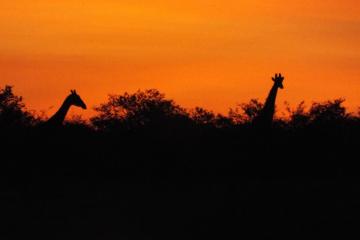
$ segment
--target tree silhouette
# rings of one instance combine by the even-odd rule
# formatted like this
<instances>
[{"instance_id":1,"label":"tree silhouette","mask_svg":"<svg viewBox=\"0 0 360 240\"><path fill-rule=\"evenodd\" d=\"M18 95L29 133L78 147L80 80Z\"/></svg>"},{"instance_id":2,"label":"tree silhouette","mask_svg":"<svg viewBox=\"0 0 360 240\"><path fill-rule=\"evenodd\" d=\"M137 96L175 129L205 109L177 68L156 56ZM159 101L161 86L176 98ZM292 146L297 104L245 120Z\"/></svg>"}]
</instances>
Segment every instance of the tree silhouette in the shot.
<instances>
[{"instance_id":1,"label":"tree silhouette","mask_svg":"<svg viewBox=\"0 0 360 240\"><path fill-rule=\"evenodd\" d=\"M303 100L295 109L291 109L288 105L286 109L289 115L288 124L294 128L303 127L307 126L309 124L310 118L309 113L304 109L306 108L305 103Z\"/></svg>"},{"instance_id":2,"label":"tree silhouette","mask_svg":"<svg viewBox=\"0 0 360 240\"><path fill-rule=\"evenodd\" d=\"M309 115L312 122L317 123L323 123L336 122L347 119L348 115L346 112L346 108L343 105L343 104L345 100L343 99L337 99L328 101L323 103L313 103L309 111Z\"/></svg>"},{"instance_id":3,"label":"tree silhouette","mask_svg":"<svg viewBox=\"0 0 360 240\"><path fill-rule=\"evenodd\" d=\"M174 121L187 119L188 115L185 110L178 105L172 100L166 99L164 94L155 89L151 89L143 91L138 90L137 92L132 94L126 93L122 95L110 95L107 103L102 104L94 109L98 112L98 115L91 119L92 124L99 129L116 129L114 128L136 129L149 126L156 127L163 126Z\"/></svg>"},{"instance_id":4,"label":"tree silhouette","mask_svg":"<svg viewBox=\"0 0 360 240\"><path fill-rule=\"evenodd\" d=\"M55 129L31 125L33 118L26 109L21 97L15 95L8 85L0 93L0 165L0 173L2 185L2 203L1 214L5 229L15 229L9 233L16 238L22 239L21 234L38 236L43 234L48 239L55 235L65 239L74 236L90 239L102 237L114 239L129 238L149 239L167 238L176 239L199 238L215 239L240 238L247 233L260 238L282 235L312 235L315 228L321 234L340 228L341 235L352 227L357 234L359 210L355 203L360 202L360 197L357 190L360 183L357 160L360 131L359 115L347 113L342 99L314 103L308 107L302 102L293 109L288 107L289 117L274 121L271 136L265 137L251 126L251 122L259 113L263 106L255 99L231 109L227 117L200 107L187 111L155 89L109 96L108 101L96 107L96 114L91 120L92 125L77 115L65 122L63 127ZM17 132L18 126L30 126Z\"/></svg>"},{"instance_id":5,"label":"tree silhouette","mask_svg":"<svg viewBox=\"0 0 360 240\"><path fill-rule=\"evenodd\" d=\"M214 113L205 109L200 107L196 107L196 108L190 111L190 116L193 121L197 124L204 125L212 125L215 123L216 117Z\"/></svg>"},{"instance_id":6,"label":"tree silhouette","mask_svg":"<svg viewBox=\"0 0 360 240\"><path fill-rule=\"evenodd\" d=\"M23 98L14 94L12 86L6 85L4 88L0 89L0 126L6 127L21 126L28 126L34 122L34 118L31 113L27 111L23 102Z\"/></svg>"},{"instance_id":7,"label":"tree silhouette","mask_svg":"<svg viewBox=\"0 0 360 240\"><path fill-rule=\"evenodd\" d=\"M229 113L229 118L235 123L240 124L247 123L251 123L260 113L263 107L263 104L256 99L251 99L248 103L244 103L238 104L238 106L234 108L230 108Z\"/></svg>"}]
</instances>

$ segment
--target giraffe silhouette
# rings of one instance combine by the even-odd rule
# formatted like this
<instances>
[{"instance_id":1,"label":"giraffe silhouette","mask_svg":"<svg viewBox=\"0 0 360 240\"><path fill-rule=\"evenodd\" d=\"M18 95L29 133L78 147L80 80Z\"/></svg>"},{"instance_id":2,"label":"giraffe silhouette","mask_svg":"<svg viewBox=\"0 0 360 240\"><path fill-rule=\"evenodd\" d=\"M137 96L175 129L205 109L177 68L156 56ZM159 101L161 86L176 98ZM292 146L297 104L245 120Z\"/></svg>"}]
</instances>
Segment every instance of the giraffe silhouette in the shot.
<instances>
[{"instance_id":1,"label":"giraffe silhouette","mask_svg":"<svg viewBox=\"0 0 360 240\"><path fill-rule=\"evenodd\" d=\"M271 128L275 111L275 106L278 89L283 89L283 83L284 77L283 77L280 72L279 74L275 74L275 75L272 79L274 83L269 93L265 103L263 107L260 111L257 117L254 118L253 123L254 127L255 127L262 130L268 130Z\"/></svg>"},{"instance_id":2,"label":"giraffe silhouette","mask_svg":"<svg viewBox=\"0 0 360 240\"><path fill-rule=\"evenodd\" d=\"M71 106L75 106L80 107L83 109L87 109L86 105L80 97L76 92L76 90L71 90L71 94L67 96L63 103L57 112L50 118L48 120L46 123L47 125L54 126L61 126Z\"/></svg>"}]
</instances>

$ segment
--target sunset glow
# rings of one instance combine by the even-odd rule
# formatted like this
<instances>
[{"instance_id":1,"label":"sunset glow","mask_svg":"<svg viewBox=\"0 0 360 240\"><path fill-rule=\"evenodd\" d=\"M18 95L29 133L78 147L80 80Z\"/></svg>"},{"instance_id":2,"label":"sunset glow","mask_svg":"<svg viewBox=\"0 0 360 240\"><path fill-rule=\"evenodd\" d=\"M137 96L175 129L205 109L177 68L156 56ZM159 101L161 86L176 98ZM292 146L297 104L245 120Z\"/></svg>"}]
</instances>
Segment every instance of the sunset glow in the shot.
<instances>
[{"instance_id":1,"label":"sunset glow","mask_svg":"<svg viewBox=\"0 0 360 240\"><path fill-rule=\"evenodd\" d=\"M120 94L126 91L132 92L138 89L156 88L186 108L200 106L225 114L229 108L253 98L264 99L271 86L271 77L276 71L285 74L285 89L279 92L278 104L288 101L292 106L305 99L308 103L342 97L346 99L346 106L355 111L360 102L360 2L356 0L291 1L279 0L256 1L252 0L235 1L231 0L192 0L170 1L160 0L144 1L90 0L86 1L68 0L57 1L41 0L14 0L2 2L0 10L0 86L7 84L15 86L15 92L23 96L28 108L52 114L70 91L75 88L90 108L106 100L108 94ZM72 111L89 117L92 111Z\"/></svg>"}]
</instances>

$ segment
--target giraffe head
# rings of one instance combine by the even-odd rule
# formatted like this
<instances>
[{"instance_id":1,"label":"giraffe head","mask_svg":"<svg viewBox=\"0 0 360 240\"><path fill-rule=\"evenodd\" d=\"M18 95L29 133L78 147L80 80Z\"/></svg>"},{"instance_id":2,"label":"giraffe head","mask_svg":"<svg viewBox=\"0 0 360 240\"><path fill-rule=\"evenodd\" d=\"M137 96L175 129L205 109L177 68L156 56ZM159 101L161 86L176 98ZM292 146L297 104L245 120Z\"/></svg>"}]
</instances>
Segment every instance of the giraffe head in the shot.
<instances>
[{"instance_id":1,"label":"giraffe head","mask_svg":"<svg viewBox=\"0 0 360 240\"><path fill-rule=\"evenodd\" d=\"M72 105L80 107L83 109L86 109L87 107L86 105L80 97L76 92L76 90L71 90L71 94L68 96L68 100L71 104Z\"/></svg>"},{"instance_id":2,"label":"giraffe head","mask_svg":"<svg viewBox=\"0 0 360 240\"><path fill-rule=\"evenodd\" d=\"M275 75L272 79L274 82L275 86L276 86L281 89L285 88L283 86L283 82L284 78L281 74L280 72L279 74L275 74Z\"/></svg>"}]
</instances>

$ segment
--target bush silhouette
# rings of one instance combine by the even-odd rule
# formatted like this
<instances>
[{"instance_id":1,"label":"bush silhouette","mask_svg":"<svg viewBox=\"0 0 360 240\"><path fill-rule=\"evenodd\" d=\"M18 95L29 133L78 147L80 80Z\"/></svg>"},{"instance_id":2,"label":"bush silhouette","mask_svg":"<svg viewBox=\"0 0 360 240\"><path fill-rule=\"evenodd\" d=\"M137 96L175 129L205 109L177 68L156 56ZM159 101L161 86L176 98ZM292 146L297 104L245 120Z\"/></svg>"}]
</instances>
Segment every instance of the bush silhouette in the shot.
<instances>
[{"instance_id":1,"label":"bush silhouette","mask_svg":"<svg viewBox=\"0 0 360 240\"><path fill-rule=\"evenodd\" d=\"M212 112L200 107L196 107L196 108L190 111L190 117L196 124L205 125L214 125L216 120L216 115Z\"/></svg>"},{"instance_id":2,"label":"bush silhouette","mask_svg":"<svg viewBox=\"0 0 360 240\"><path fill-rule=\"evenodd\" d=\"M346 113L346 109L342 105L345 100L343 99L336 99L336 100L324 102L325 103L313 103L309 111L309 116L311 121L315 123L323 124L325 123L336 122L348 119L349 115Z\"/></svg>"},{"instance_id":3,"label":"bush silhouette","mask_svg":"<svg viewBox=\"0 0 360 240\"><path fill-rule=\"evenodd\" d=\"M235 108L230 108L229 115L230 118L233 119L234 123L242 124L243 123L249 124L250 123L260 114L262 107L263 109L263 104L256 99L251 99L248 103L244 103L240 104Z\"/></svg>"},{"instance_id":4,"label":"bush silhouette","mask_svg":"<svg viewBox=\"0 0 360 240\"><path fill-rule=\"evenodd\" d=\"M6 86L0 90L0 127L19 127L30 126L35 120L31 113L26 110L25 105L21 96L18 96L13 93L13 88L10 86Z\"/></svg>"},{"instance_id":5,"label":"bush silhouette","mask_svg":"<svg viewBox=\"0 0 360 240\"><path fill-rule=\"evenodd\" d=\"M8 86L0 91L0 121L2 129L0 163L2 214L5 223L4 228L16 228L12 233L14 238L22 239L20 232L49 239L55 236L62 240L71 237L91 239L120 239L124 238L145 239L219 239L242 238L246 233L261 238L295 235L303 237L314 234L313 229L317 230L322 237L332 229L336 229L342 234L352 228L357 232L359 209L353 203L360 202L357 189L360 183L357 160L360 131L359 115L347 113L341 99L312 104L308 109L303 101L294 109L288 108L289 118L276 119L272 133L263 139L260 131L254 131L251 123L262 107L262 103L254 99L231 110L228 115L221 115L200 107L190 110L186 110L157 90L153 89L109 96L108 101L96 107L96 115L88 122L77 115L55 130L33 126L34 118L20 98ZM27 126L24 131L14 131L23 127Z\"/></svg>"},{"instance_id":6,"label":"bush silhouette","mask_svg":"<svg viewBox=\"0 0 360 240\"><path fill-rule=\"evenodd\" d=\"M172 124L178 121L186 121L188 117L187 112L173 101L165 98L165 95L154 89L142 91L140 90L133 94L125 93L122 95L113 95L109 96L108 102L100 105L94 109L98 112L98 115L91 119L92 124L98 129L104 130L115 129L122 129L129 130L153 127L154 128L164 127L170 124Z\"/></svg>"}]
</instances>

